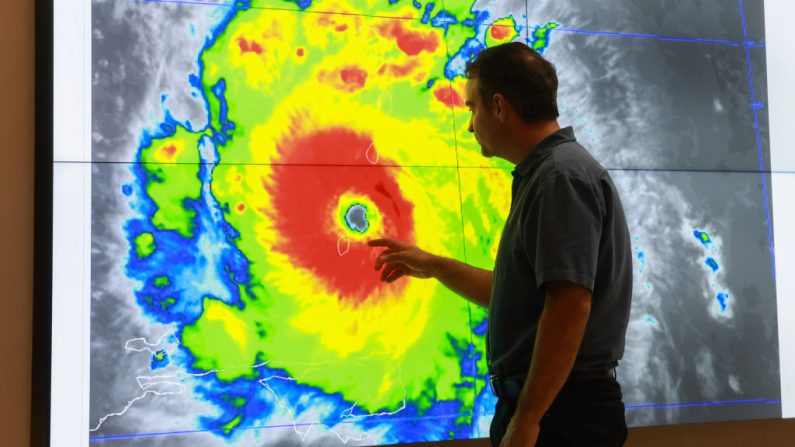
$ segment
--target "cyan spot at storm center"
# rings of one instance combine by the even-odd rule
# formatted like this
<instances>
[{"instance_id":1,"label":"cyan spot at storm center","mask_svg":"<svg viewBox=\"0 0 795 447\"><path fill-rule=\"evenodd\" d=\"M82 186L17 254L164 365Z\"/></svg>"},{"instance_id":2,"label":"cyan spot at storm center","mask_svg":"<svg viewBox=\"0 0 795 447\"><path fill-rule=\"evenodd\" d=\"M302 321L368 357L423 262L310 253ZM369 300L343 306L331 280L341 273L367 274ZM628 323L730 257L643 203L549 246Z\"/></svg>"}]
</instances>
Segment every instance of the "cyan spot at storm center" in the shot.
<instances>
[{"instance_id":1,"label":"cyan spot at storm center","mask_svg":"<svg viewBox=\"0 0 795 447\"><path fill-rule=\"evenodd\" d=\"M369 227L369 223L367 219L367 208L359 204L353 204L347 211L345 216L346 222L349 228L360 233L365 233Z\"/></svg>"}]
</instances>

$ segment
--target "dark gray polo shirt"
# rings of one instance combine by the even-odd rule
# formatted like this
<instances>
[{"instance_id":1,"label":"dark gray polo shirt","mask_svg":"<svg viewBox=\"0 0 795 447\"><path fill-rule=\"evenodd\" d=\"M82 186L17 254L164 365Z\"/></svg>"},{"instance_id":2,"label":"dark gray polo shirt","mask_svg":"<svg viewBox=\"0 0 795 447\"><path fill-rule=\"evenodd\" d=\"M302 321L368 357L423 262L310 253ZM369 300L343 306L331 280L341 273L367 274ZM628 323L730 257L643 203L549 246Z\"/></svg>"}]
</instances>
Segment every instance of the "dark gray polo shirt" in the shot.
<instances>
[{"instance_id":1,"label":"dark gray polo shirt","mask_svg":"<svg viewBox=\"0 0 795 447\"><path fill-rule=\"evenodd\" d=\"M560 130L540 142L514 170L511 209L503 231L496 258L489 315L487 349L490 371L504 377L526 374L530 366L538 324L545 301L544 284L549 281L564 280L584 286L592 291L592 305L582 344L574 365L576 371L594 370L616 366L623 353L632 295L632 264L631 243L625 216L617 191L607 171L576 141L571 127Z\"/></svg>"}]
</instances>

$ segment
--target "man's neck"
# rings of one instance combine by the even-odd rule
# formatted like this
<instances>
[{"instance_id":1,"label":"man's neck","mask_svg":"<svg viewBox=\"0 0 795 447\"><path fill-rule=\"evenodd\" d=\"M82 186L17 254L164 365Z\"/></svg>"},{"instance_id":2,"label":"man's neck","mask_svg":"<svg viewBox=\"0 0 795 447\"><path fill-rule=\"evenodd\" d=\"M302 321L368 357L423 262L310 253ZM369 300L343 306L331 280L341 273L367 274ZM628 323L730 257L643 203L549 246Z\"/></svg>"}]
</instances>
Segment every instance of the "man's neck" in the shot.
<instances>
[{"instance_id":1,"label":"man's neck","mask_svg":"<svg viewBox=\"0 0 795 447\"><path fill-rule=\"evenodd\" d=\"M560 126L556 120L551 120L529 125L523 125L519 127L516 133L517 139L513 150L506 154L505 159L516 165L517 165L543 140L552 134L560 130Z\"/></svg>"}]
</instances>

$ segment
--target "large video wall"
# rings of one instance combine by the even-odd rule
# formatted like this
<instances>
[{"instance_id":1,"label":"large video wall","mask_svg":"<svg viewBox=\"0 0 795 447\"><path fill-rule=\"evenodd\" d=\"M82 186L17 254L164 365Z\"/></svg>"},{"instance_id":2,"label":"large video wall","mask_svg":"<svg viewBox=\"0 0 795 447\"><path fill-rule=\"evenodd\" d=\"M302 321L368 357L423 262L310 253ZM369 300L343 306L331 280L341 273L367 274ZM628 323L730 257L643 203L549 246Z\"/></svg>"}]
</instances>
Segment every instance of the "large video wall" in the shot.
<instances>
[{"instance_id":1,"label":"large video wall","mask_svg":"<svg viewBox=\"0 0 795 447\"><path fill-rule=\"evenodd\" d=\"M72 148L55 139L53 395L80 397L82 414L59 424L53 399L55 433L77 433L90 445L246 446L377 445L486 437L496 399L489 388L485 353L487 310L469 304L434 280L405 279L385 284L372 266L378 252L366 245L368 239L389 236L483 268L491 268L510 203L511 164L484 157L468 128L470 113L465 105L465 64L482 49L510 41L526 42L557 65L562 126L572 125L579 141L608 169L620 191L632 233L635 287L625 357L618 370L632 426L775 417L782 416L775 247L780 227L775 228L768 116L766 40L763 2L703 0L684 2L632 1L332 0L174 1L80 0L84 49L77 93L55 89L56 108L60 97L82 98L87 117L81 126L59 125L72 117L55 115L55 127L86 145ZM67 351L80 356L79 389L60 381L55 368L69 364ZM70 249L57 235L62 222L77 230ZM59 305L58 296L78 281L72 304Z\"/></svg>"}]
</instances>

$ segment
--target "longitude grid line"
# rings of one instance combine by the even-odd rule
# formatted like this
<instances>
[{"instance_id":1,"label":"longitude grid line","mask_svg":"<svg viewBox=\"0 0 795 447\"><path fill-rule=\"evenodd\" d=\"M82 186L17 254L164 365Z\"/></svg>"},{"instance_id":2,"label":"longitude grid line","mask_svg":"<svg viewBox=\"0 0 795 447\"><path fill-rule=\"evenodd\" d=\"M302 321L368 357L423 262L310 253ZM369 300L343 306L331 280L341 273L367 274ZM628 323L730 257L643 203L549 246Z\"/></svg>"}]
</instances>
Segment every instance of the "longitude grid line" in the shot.
<instances>
[{"instance_id":1,"label":"longitude grid line","mask_svg":"<svg viewBox=\"0 0 795 447\"><path fill-rule=\"evenodd\" d=\"M445 78L450 90L450 101L449 108L453 127L452 131L454 139L456 163L456 174L458 182L458 187L461 239L464 260L468 263L467 243L465 233L465 226L461 175L460 164L458 149L458 129L453 101L453 84L451 80ZM473 372L474 370L472 397L472 410L469 415L471 423L470 427L474 426L476 413L475 406L478 394L477 383L477 363L473 351L470 360ZM467 353L474 347L474 338L473 334L474 330L472 318L472 304L467 299L468 322L470 342ZM451 57L446 28L442 34L448 61ZM447 9L443 0L441 0L443 9Z\"/></svg>"},{"instance_id":2,"label":"longitude grid line","mask_svg":"<svg viewBox=\"0 0 795 447\"><path fill-rule=\"evenodd\" d=\"M525 22L525 40L527 45L531 45L529 25L530 25L529 16L529 1L531 0L525 0L524 5L525 3L525 14L524 18Z\"/></svg>"},{"instance_id":3,"label":"longitude grid line","mask_svg":"<svg viewBox=\"0 0 795 447\"><path fill-rule=\"evenodd\" d=\"M756 98L753 74L753 70L750 57L750 52L746 17L744 11L744 0L738 0L742 26L743 28L743 45L745 53L751 99L751 106L753 114L755 133L759 163L759 167L761 175L761 181L768 234L768 243L770 252L772 275L774 283L776 282L776 275L775 252L773 237L773 230L771 220L771 213L766 181L764 159Z\"/></svg>"}]
</instances>

